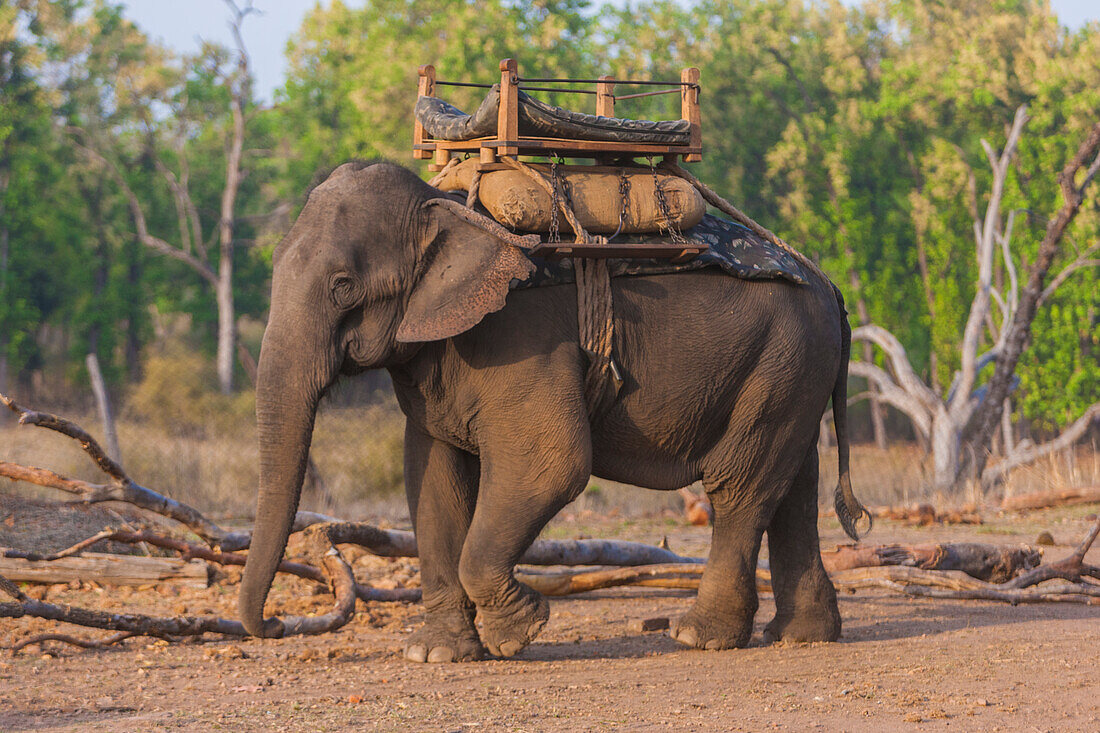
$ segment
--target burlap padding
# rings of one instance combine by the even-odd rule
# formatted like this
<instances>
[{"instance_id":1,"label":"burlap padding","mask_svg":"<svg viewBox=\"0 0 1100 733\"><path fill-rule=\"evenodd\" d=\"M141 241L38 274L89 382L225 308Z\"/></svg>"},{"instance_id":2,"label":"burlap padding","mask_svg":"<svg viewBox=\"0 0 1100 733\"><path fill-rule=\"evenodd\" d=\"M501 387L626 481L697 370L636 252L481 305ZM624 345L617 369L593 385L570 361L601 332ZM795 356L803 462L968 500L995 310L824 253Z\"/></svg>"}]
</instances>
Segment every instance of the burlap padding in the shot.
<instances>
[{"instance_id":1,"label":"burlap padding","mask_svg":"<svg viewBox=\"0 0 1100 733\"><path fill-rule=\"evenodd\" d=\"M653 233L669 227L661 215L656 193L653 173L649 169L561 165L558 170L573 209L582 226L591 233L612 234L619 228L622 199L620 192L620 171L625 171L627 182L627 208L621 234ZM481 173L478 198L494 218L506 226L522 231L545 232L550 230L552 200L548 193L520 171L502 170ZM702 220L706 206L700 193L687 180L658 171L657 178L667 201L673 225L682 231L695 226ZM471 158L445 171L435 183L443 191L470 190L478 161ZM571 232L568 222L559 212L559 228L563 233ZM549 179L550 165L531 164Z\"/></svg>"}]
</instances>

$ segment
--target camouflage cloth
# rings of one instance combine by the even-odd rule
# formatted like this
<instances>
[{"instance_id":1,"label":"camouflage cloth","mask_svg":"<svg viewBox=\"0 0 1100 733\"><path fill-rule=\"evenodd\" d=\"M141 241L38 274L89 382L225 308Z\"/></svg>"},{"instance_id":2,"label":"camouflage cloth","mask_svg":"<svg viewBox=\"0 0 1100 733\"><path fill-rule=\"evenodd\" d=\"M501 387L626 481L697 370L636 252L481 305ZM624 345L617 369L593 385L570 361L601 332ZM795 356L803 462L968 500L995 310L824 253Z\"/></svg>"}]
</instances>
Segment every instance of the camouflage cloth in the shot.
<instances>
[{"instance_id":1,"label":"camouflage cloth","mask_svg":"<svg viewBox=\"0 0 1100 733\"><path fill-rule=\"evenodd\" d=\"M718 267L734 277L751 280L770 279L784 279L797 284L806 284L808 278L803 268L788 252L758 236L742 225L707 214L697 226L682 233L686 238L707 244L709 249L686 262L674 263L667 259L647 259L637 258L608 260L611 277L665 274L697 270L708 267ZM511 288L516 289L573 283L575 279L572 258L548 259L532 257L536 270L526 281L512 281ZM671 237L648 234L615 237L611 242L672 242Z\"/></svg>"}]
</instances>

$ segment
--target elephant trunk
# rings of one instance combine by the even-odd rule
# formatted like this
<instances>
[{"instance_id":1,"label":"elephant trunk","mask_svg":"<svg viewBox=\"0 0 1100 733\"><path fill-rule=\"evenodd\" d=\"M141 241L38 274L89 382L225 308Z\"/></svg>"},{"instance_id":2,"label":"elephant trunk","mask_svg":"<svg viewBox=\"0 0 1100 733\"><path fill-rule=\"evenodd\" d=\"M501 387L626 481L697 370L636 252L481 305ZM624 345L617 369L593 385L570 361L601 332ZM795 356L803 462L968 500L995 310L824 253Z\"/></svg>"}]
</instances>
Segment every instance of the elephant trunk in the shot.
<instances>
[{"instance_id":1,"label":"elephant trunk","mask_svg":"<svg viewBox=\"0 0 1100 733\"><path fill-rule=\"evenodd\" d=\"M284 552L297 509L307 461L318 402L323 389L332 379L334 367L309 362L303 355L313 353L314 359L327 360L327 349L312 350L305 347L302 340L280 334L279 327L270 324L262 346L257 381L257 419L260 448L259 488L255 525L238 598L241 621L250 634L260 637L280 637L283 633L283 624L277 619L263 619L265 600Z\"/></svg>"}]
</instances>

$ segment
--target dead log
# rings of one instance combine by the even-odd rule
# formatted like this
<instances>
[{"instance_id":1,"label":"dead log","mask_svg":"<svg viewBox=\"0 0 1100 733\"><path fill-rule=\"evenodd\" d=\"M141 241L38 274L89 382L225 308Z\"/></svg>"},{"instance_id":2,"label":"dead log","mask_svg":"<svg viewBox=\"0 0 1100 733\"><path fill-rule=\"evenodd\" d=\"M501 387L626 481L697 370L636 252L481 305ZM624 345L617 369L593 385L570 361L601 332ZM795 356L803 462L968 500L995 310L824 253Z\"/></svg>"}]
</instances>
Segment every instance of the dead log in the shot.
<instances>
[{"instance_id":1,"label":"dead log","mask_svg":"<svg viewBox=\"0 0 1100 733\"><path fill-rule=\"evenodd\" d=\"M207 588L210 580L207 564L200 560L188 561L180 558L150 557L93 553L85 553L78 557L63 557L52 560L31 560L19 558L0 557L0 574L13 581L45 584L92 581L103 584L137 586L155 583L169 583L194 588Z\"/></svg>"},{"instance_id":2,"label":"dead log","mask_svg":"<svg viewBox=\"0 0 1100 733\"><path fill-rule=\"evenodd\" d=\"M823 563L828 572L833 573L860 567L909 566L929 570L959 570L977 579L998 583L1006 582L1020 573L1035 567L1040 563L1043 552L1027 545L1008 546L979 543L936 543L905 546L896 544L877 546L841 545L830 551L821 551Z\"/></svg>"},{"instance_id":3,"label":"dead log","mask_svg":"<svg viewBox=\"0 0 1100 733\"><path fill-rule=\"evenodd\" d=\"M1007 497L1002 501L1001 508L1007 511L1017 511L1024 512L1060 506L1066 506L1090 503L1100 503L1100 486L1052 491L1038 492Z\"/></svg>"}]
</instances>

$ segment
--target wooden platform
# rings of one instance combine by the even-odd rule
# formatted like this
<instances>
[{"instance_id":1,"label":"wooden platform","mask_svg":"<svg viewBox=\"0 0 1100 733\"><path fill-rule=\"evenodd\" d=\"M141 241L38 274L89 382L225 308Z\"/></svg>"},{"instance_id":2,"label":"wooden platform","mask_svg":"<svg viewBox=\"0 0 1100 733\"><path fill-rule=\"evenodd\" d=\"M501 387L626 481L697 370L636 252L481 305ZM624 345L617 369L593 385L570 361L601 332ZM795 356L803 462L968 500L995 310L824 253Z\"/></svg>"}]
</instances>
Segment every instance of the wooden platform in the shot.
<instances>
[{"instance_id":1,"label":"wooden platform","mask_svg":"<svg viewBox=\"0 0 1100 733\"><path fill-rule=\"evenodd\" d=\"M580 257L601 259L608 258L641 258L670 259L674 261L685 261L708 250L707 244L693 242L678 243L668 242L618 243L596 244L579 244L563 241L561 242L543 242L528 253L532 256L545 258Z\"/></svg>"},{"instance_id":2,"label":"wooden platform","mask_svg":"<svg viewBox=\"0 0 1100 733\"><path fill-rule=\"evenodd\" d=\"M521 81L515 59L503 59L499 66L501 74L497 132L495 136L462 141L448 141L429 138L419 121L414 126L413 156L417 159L432 160L428 170L438 171L450 161L453 153L477 153L483 166L493 165L499 157L548 156L601 159L621 157L680 157L685 162L699 162L702 158L701 117L699 105L699 70L695 68L682 69L680 82L669 82L670 89L623 96L629 98L672 92L680 94L682 118L690 122L689 142L685 145L594 141L579 139L524 137L519 134L518 96ZM609 76L601 76L596 85L596 114L605 117L615 117L615 80ZM422 96L435 96L436 79L434 66L425 65L418 68L418 93ZM581 80L541 80L580 83ZM652 82L632 82L647 84Z\"/></svg>"}]
</instances>

